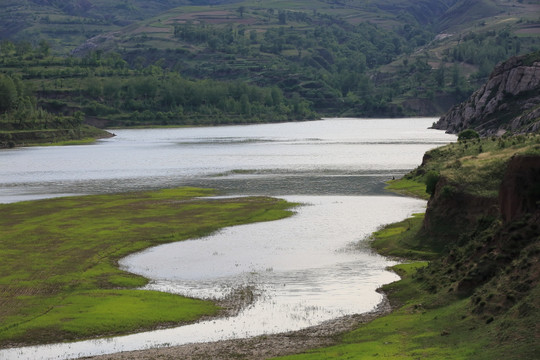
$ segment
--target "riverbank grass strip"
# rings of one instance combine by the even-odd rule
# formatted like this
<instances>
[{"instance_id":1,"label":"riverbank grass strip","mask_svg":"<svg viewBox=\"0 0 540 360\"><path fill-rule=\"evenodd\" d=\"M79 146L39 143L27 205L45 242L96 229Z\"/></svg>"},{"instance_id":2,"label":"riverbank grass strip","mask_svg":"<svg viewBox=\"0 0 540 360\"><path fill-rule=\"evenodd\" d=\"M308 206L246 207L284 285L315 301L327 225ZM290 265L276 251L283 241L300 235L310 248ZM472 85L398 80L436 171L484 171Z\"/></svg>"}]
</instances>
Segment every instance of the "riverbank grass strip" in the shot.
<instances>
[{"instance_id":1,"label":"riverbank grass strip","mask_svg":"<svg viewBox=\"0 0 540 360\"><path fill-rule=\"evenodd\" d=\"M145 278L122 271L117 267L117 261L127 255L155 245L204 236L226 226L279 219L291 215L292 204L280 199L265 197L219 198L203 198L215 194L211 189L181 188L149 192L69 197L0 205L0 325L0 346L43 343L139 331L193 320L201 316L214 314L219 310L212 303L156 292L133 290L148 283Z\"/></svg>"},{"instance_id":2,"label":"riverbank grass strip","mask_svg":"<svg viewBox=\"0 0 540 360\"><path fill-rule=\"evenodd\" d=\"M27 339L32 342L46 343L54 339L61 340L70 340L123 333L130 333L134 331L174 325L179 323L195 321L202 316L215 315L220 311L212 302L186 298L170 294L143 290L105 290L75 291L68 294L51 297L35 297L29 298L21 297L17 299L24 301L27 311L44 306L45 311L30 320L25 316L19 316L19 322L3 329L2 338L21 339Z\"/></svg>"},{"instance_id":3,"label":"riverbank grass strip","mask_svg":"<svg viewBox=\"0 0 540 360\"><path fill-rule=\"evenodd\" d=\"M421 237L418 236L418 232L421 228L424 217L424 213L415 214L411 217L399 222L388 225L377 231L372 234L372 247L379 253L386 256L403 258L408 259L420 259L429 260L439 256L434 250L423 246Z\"/></svg>"},{"instance_id":4,"label":"riverbank grass strip","mask_svg":"<svg viewBox=\"0 0 540 360\"><path fill-rule=\"evenodd\" d=\"M426 187L425 183L408 179L402 178L401 179L391 180L387 182L385 189L399 194L418 198L428 200L430 195L426 191Z\"/></svg>"}]
</instances>

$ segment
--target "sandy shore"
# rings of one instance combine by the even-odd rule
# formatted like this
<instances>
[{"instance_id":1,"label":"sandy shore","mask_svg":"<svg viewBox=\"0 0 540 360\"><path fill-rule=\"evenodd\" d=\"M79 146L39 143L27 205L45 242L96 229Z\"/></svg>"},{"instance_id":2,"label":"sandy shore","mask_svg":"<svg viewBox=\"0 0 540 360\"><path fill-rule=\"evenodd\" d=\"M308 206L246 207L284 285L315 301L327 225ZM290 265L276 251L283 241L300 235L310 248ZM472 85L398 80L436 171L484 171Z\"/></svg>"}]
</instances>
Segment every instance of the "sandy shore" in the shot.
<instances>
[{"instance_id":1,"label":"sandy shore","mask_svg":"<svg viewBox=\"0 0 540 360\"><path fill-rule=\"evenodd\" d=\"M374 310L369 313L347 316L326 322L320 325L293 332L271 335L265 335L247 339L239 339L207 343L193 344L171 347L119 353L88 358L86 359L107 360L133 359L137 360L164 359L181 359L192 360L215 359L237 359L256 360L304 352L309 349L337 344L339 339L339 335L356 328L361 324L369 322L375 318L389 313L392 309L385 296L383 302Z\"/></svg>"}]
</instances>

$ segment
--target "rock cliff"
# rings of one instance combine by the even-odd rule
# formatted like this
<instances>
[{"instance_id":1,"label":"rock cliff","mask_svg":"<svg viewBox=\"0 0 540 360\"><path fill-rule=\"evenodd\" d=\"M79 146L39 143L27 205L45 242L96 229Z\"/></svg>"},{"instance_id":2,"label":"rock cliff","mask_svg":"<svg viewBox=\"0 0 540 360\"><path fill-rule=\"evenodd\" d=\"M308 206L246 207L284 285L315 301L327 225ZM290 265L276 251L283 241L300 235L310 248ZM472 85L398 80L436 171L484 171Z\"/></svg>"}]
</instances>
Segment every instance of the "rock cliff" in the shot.
<instances>
[{"instance_id":1,"label":"rock cliff","mask_svg":"<svg viewBox=\"0 0 540 360\"><path fill-rule=\"evenodd\" d=\"M534 155L516 155L509 160L502 177L497 197L476 195L466 191L466 186L452 182L444 177L439 178L434 193L429 200L424 219L423 232L429 235L432 241L439 242L436 247L445 248L447 241L455 240L463 233L474 230L478 225L479 220L500 218L505 225L528 214L537 214L540 209L540 156Z\"/></svg>"},{"instance_id":2,"label":"rock cliff","mask_svg":"<svg viewBox=\"0 0 540 360\"><path fill-rule=\"evenodd\" d=\"M434 128L445 130L450 133L456 133L469 128L477 131L482 135L500 135L508 131L515 133L521 133L534 132L540 130L540 51L526 55L512 58L505 62L500 64L495 68L486 84L472 94L468 100L452 108L434 124Z\"/></svg>"}]
</instances>

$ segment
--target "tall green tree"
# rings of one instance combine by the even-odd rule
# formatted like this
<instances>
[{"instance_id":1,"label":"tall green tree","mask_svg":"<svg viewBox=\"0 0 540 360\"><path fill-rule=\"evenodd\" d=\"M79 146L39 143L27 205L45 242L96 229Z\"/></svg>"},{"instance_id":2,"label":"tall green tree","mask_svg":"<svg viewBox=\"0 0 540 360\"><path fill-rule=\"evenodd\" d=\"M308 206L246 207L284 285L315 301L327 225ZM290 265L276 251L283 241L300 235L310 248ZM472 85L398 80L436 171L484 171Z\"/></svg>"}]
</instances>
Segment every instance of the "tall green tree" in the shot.
<instances>
[{"instance_id":1,"label":"tall green tree","mask_svg":"<svg viewBox=\"0 0 540 360\"><path fill-rule=\"evenodd\" d=\"M18 96L17 89L13 80L9 76L0 74L0 112L6 112L14 108L16 104Z\"/></svg>"},{"instance_id":2,"label":"tall green tree","mask_svg":"<svg viewBox=\"0 0 540 360\"><path fill-rule=\"evenodd\" d=\"M438 69L435 72L435 80L439 88L443 88L445 85L445 68L444 63L441 62Z\"/></svg>"}]
</instances>

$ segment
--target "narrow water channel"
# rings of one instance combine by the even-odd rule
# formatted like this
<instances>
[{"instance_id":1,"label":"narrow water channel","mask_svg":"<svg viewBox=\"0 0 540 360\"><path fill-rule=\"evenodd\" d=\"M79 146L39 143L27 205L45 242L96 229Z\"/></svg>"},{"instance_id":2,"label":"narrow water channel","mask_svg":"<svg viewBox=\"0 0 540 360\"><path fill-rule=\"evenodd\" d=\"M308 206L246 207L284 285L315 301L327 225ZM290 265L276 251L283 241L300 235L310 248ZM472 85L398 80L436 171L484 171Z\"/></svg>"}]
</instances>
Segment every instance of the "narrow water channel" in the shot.
<instances>
[{"instance_id":1,"label":"narrow water channel","mask_svg":"<svg viewBox=\"0 0 540 360\"><path fill-rule=\"evenodd\" d=\"M176 328L105 339L13 349L0 350L0 359L63 359L141 349L255 336L301 329L346 315L368 312L380 303L381 295L375 291L381 285L395 280L398 276L385 270L393 262L371 252L364 240L380 225L400 220L413 213L423 211L424 201L388 194L383 191L384 181L400 175L419 164L426 150L453 140L452 136L427 128L434 119L411 119L375 120L334 119L314 122L200 129L148 130L121 130L114 139L83 147L19 149L0 153L2 164L26 159L30 162L7 175L0 175L0 201L6 202L64 194L109 192L185 185L212 186L227 195L269 194L302 204L293 217L277 221L230 227L206 238L159 246L125 258L120 262L123 268L151 279L147 288L201 298L221 299L236 291L244 291L255 299L235 317L211 320ZM39 158L48 156L64 163L48 169L40 167ZM76 171L79 161L88 161Z\"/></svg>"}]
</instances>

